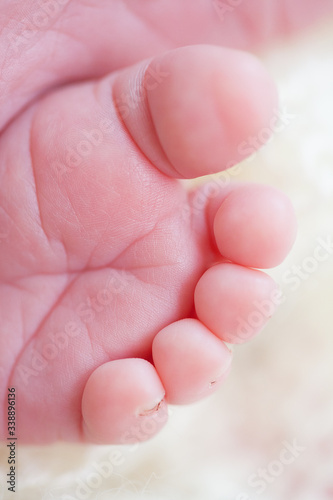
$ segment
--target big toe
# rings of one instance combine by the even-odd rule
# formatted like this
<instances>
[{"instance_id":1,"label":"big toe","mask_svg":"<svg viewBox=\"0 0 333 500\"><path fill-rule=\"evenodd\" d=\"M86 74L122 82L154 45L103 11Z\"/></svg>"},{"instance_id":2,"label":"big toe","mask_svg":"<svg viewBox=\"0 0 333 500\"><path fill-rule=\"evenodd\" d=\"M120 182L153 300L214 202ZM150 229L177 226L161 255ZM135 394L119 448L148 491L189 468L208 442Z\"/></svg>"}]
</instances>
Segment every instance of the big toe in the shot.
<instances>
[{"instance_id":1,"label":"big toe","mask_svg":"<svg viewBox=\"0 0 333 500\"><path fill-rule=\"evenodd\" d=\"M174 50L156 58L140 73L136 67L120 74L115 83L115 98L122 104L121 113L127 128L138 145L160 170L172 176L179 177L192 178L220 171L243 159L247 155L240 145L250 136L261 136L260 132L265 129L265 138L261 138L261 145L269 138L270 134L268 126L277 105L277 94L273 82L259 61L252 55L239 51L212 46L191 46ZM140 95L140 105L134 104L139 91ZM124 95L128 101L125 108Z\"/></svg>"}]
</instances>

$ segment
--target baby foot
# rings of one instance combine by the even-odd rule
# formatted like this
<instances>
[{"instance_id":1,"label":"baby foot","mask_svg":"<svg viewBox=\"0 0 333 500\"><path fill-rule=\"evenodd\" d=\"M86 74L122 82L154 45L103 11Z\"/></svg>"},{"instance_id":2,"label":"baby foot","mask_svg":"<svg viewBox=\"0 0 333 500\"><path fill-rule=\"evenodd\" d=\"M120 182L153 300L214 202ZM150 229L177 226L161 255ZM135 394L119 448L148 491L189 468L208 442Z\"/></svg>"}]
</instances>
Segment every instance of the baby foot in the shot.
<instances>
[{"instance_id":1,"label":"baby foot","mask_svg":"<svg viewBox=\"0 0 333 500\"><path fill-rule=\"evenodd\" d=\"M248 50L268 42L280 35L289 34L332 12L332 0L265 0L254 0L250 2L215 0L194 3L190 0L161 0L157 2L141 2L130 0L53 0L24 0L2 1L0 23L0 65L1 69L0 116L0 130L32 100L58 85L90 78L98 78L107 73L181 46L200 43L213 44ZM26 57L27 53L33 53L34 57Z\"/></svg>"},{"instance_id":2,"label":"baby foot","mask_svg":"<svg viewBox=\"0 0 333 500\"><path fill-rule=\"evenodd\" d=\"M167 403L188 403L210 394L225 377L230 367L231 355L224 341L235 343L245 341L260 330L274 309L277 294L274 282L263 272L252 269L272 267L281 262L293 243L295 232L294 214L287 198L272 188L259 185L207 185L189 192L178 178L188 179L225 169L229 161L243 160L238 144L266 127L277 101L273 84L254 57L240 52L209 46L181 48L95 81L68 86L46 96L15 119L1 137L2 164L0 219L7 236L1 240L0 280L0 307L1 321L0 354L3 373L0 390L4 409L1 425L2 440L7 436L7 387L15 387L17 395L17 431L21 442L40 443L60 440L108 443L142 441L155 434L167 420ZM271 304L257 324L247 320L259 304Z\"/></svg>"}]
</instances>

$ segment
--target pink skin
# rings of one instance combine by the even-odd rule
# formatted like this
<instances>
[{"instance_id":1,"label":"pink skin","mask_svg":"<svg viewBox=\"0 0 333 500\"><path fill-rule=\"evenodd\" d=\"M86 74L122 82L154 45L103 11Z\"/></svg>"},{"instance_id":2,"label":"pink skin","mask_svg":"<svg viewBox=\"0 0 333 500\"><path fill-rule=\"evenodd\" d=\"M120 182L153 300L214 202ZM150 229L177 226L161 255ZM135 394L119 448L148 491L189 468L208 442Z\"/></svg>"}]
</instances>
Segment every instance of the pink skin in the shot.
<instances>
[{"instance_id":1,"label":"pink skin","mask_svg":"<svg viewBox=\"0 0 333 500\"><path fill-rule=\"evenodd\" d=\"M0 420L1 438L6 438L6 388L13 386L17 389L17 421L21 442L42 443L60 440L108 443L142 441L154 435L165 423L167 403L188 403L209 394L228 373L231 354L222 341L238 342L236 321L239 314L248 315L255 300L269 299L274 287L269 277L248 267L264 268L279 264L294 242L296 224L290 203L281 192L258 185L232 185L218 190L199 210L195 205L196 192L188 193L175 177L191 178L220 170L237 157L237 145L267 125L277 104L274 86L259 63L246 53L214 47L201 46L179 49L89 83L76 84L46 95L20 113L1 134L0 221L5 230L1 232L0 291L1 334L0 338L1 384L4 411ZM69 41L66 65L55 59L57 78L31 76L31 62L27 62L27 79L20 75L23 86L5 85L13 100L2 108L3 124L34 95L58 81L69 79L72 51ZM167 75L155 88L147 88L145 77L150 68L160 67ZM100 60L81 65L85 74L113 69ZM131 112L120 111L124 94ZM240 103L247 113L239 113L234 103ZM134 54L123 59L123 66L129 63ZM146 51L151 44L148 29ZM138 60L144 51L138 46ZM87 133L91 147L87 154ZM228 304L223 313L222 300Z\"/></svg>"},{"instance_id":2,"label":"pink skin","mask_svg":"<svg viewBox=\"0 0 333 500\"><path fill-rule=\"evenodd\" d=\"M58 85L83 79L100 77L110 72L180 46L196 44L212 44L247 50L270 41L280 35L287 35L312 23L316 19L331 13L333 9L331 0L255 0L239 2L237 7L224 13L218 5L229 5L228 1L216 0L160 0L156 2L138 2L131 0L67 0L54 0L54 11L44 14L35 0L13 2L1 0L0 65L2 72L0 99L0 130L16 112L41 93Z\"/></svg>"}]
</instances>

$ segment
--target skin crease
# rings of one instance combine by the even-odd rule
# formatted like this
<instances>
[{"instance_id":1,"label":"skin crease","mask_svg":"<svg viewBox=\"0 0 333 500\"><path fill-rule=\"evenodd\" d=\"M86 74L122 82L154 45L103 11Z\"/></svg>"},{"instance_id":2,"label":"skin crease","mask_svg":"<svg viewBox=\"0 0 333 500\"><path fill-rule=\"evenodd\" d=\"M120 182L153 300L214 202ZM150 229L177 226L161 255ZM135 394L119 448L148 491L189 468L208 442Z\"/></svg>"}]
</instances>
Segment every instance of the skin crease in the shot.
<instances>
[{"instance_id":1,"label":"skin crease","mask_svg":"<svg viewBox=\"0 0 333 500\"><path fill-rule=\"evenodd\" d=\"M1 302L8 318L4 323L2 346L8 345L13 331L20 332L3 362L10 374L7 385L23 389L17 409L21 438L37 441L96 439L115 442L117 435L98 425L99 396L94 370L110 360L141 357L150 360L152 339L164 326L192 314L194 288L201 275L220 254L212 244L204 209L187 219L183 207L191 209L186 194L176 179L165 175L164 168L173 168L158 147L168 130L160 129L160 141L154 134L144 133L150 140L139 149L135 141L138 131L150 130L148 105L158 120L158 110L154 111L154 103L184 90L182 60L192 68L188 75L194 102L208 102L198 112L214 129L220 121L230 122L230 110L225 116L221 107L211 105L224 99L224 91L219 95L206 93L206 80L192 76L202 72L202 58L207 66L216 68L217 60L222 74L227 66L230 83L239 81L241 71L257 82L238 92L241 101L251 103L260 97L262 105L253 107L253 121L247 123L246 133L253 134L267 122L276 103L266 75L256 61L252 72L247 72L253 56L237 53L232 65L230 49L200 46L176 50L173 58L160 61L175 80L180 79L183 85L160 86L152 90L155 99L142 100L130 115L133 122L126 127L119 120L109 91L113 85L116 100L125 85L120 76L108 76L100 82L71 87L50 95L18 118L4 133L2 139L8 158L0 190L8 213L15 217L17 225L3 243L1 269L4 284L1 290ZM76 166L63 173L51 165L73 153L73 148L80 143L82 131L89 134L97 130L101 119L105 115L115 124L113 133ZM129 404L117 403L124 410L135 407L131 399L141 393L128 390L123 377L118 374L116 395L122 387ZM140 388L144 406L146 388L158 387L158 364L153 377L150 370ZM293 242L286 231L275 240L282 257ZM185 118L190 104L180 99L176 115L187 131ZM111 388L104 396L105 414L116 405ZM125 82L137 82L135 75L142 74L139 66L126 70ZM234 135L244 138L243 116L233 122ZM19 205L6 195L14 184L21 196ZM187 401L188 388L184 394L173 377L178 402ZM118 414L110 413L109 426L120 431ZM22 316L13 321L18 299L22 305ZM287 228L294 219L290 207L285 210ZM148 159L147 144L154 152L154 166ZM87 420L81 424L81 396L86 403L82 408ZM241 222L231 230L242 235L244 228ZM45 404L36 408L35 394L40 395ZM188 148L183 148L184 165L188 165ZM219 150L209 156L217 158L212 163L218 165ZM219 205L228 193L221 189ZM90 373L95 382L85 386ZM49 398L50 388L59 398ZM195 353L190 345L191 359L195 362ZM200 174L210 167L202 163ZM238 307L239 300L235 295L233 307ZM245 189L259 191L258 187L250 186ZM258 247L256 257L260 260L261 251ZM244 197L244 186L238 196ZM262 112L265 97L266 113ZM114 158L111 165L105 158ZM274 225L274 215L268 223ZM48 426L42 425L47 417Z\"/></svg>"},{"instance_id":2,"label":"skin crease","mask_svg":"<svg viewBox=\"0 0 333 500\"><path fill-rule=\"evenodd\" d=\"M191 200L173 177L183 167L182 176L189 177L217 171L221 150L218 143L219 133L210 150L210 162L191 171L188 146L179 152L168 136L168 120L175 120L174 114L167 115L158 107L166 97L184 104L175 121L180 130L192 124L182 94L184 88L196 88L192 98L198 102L207 94L201 71L210 71L206 53L202 57L200 48L177 52L163 63L175 80L173 91L162 86L135 109L127 123L120 120L110 98L110 87L119 99L129 77L119 72L96 83L73 86L39 99L42 93L61 84L98 76L177 46L202 42L247 47L291 28L296 23L284 15L269 36L250 25L230 36L229 19L221 36L221 20L202 2L197 2L207 26L198 33L195 15L181 37L166 22L179 8L160 10L136 11L133 4L117 3L118 13L72 0L58 16L50 17L53 24L15 45L7 33L18 33L19 20L33 18L32 2L5 4L1 19L0 52L2 67L0 104L2 132L0 139L1 161L0 214L3 227L13 229L1 241L0 277L1 355L1 394L5 396L8 383L21 391L16 413L22 442L79 441L118 442L126 429L112 432L98 427L101 397L109 424L115 430L121 416L112 416L113 392L101 391L98 379L88 379L97 367L120 358L143 358L142 381L133 397L129 394L125 407L133 412L132 426L141 441L151 436L138 431L137 409L149 409L162 395L163 377L173 369L162 364L169 351L155 358L156 371L148 363L152 358L151 345L156 334L170 323L193 315L193 297L195 286L205 270L218 260L233 259L243 265L261 267L278 263L289 250L296 232L290 205L277 195L282 211L269 223L279 231L284 220L288 230L276 240L274 251L261 258L262 249L252 249L253 260L229 244L228 255L223 255L224 242L249 230L249 222L234 224L236 206L247 190L233 193L231 206L217 212L229 192L220 192L199 214L190 205ZM253 89L263 88L262 92L245 94L239 89L239 98L254 110L254 118L244 130L244 121L236 119L217 90L210 101L197 112L207 123L211 121L213 136L220 119L232 128L236 145L248 134L265 125L275 104L273 86L267 90L268 78L257 64L253 72ZM96 130L105 115L116 124L112 135L87 159L60 179L56 170L45 166L54 164L82 139L81 132ZM231 84L238 82L243 68L251 66L248 56L238 54L234 63L230 52L220 49L221 76L227 66ZM188 339L189 324L184 322L183 343L170 344L173 350L180 345L189 353L188 363L195 363L198 353ZM177 389L177 380L170 377L167 384L174 390L174 399L181 403L195 398L189 387ZM118 383L113 389L120 394L128 394L128 385L116 367ZM198 146L198 136L194 133L184 138L204 156L205 144ZM231 18L243 27L244 12L241 6ZM192 67L191 79L183 81L182 62ZM2 439L7 436L5 404L1 426ZM127 69L136 83L144 69ZM19 366L29 368L28 383L24 384ZM309 8L301 10L305 25L312 9L310 1ZM84 27L89 21L91 40L83 39ZM84 411L87 420L82 422L81 395L88 404ZM139 144L143 125L149 140ZM128 42L128 36L140 41L133 50ZM113 296L99 294L111 284ZM120 37L116 55L112 49L116 44L113 37ZM211 53L212 66L216 67L215 47ZM221 358L215 361L222 366L225 350L221 347ZM37 355L48 352L46 364ZM267 221L262 219L262 233L266 234ZM253 220L257 222L260 211L253 211ZM15 57L8 57L8 47L15 51ZM117 19L118 27L110 28L112 19ZM193 216L184 223L184 215L193 212ZM73 22L79 12L81 23ZM140 368L133 363L133 375ZM318 14L326 5L318 4ZM264 107L258 96L267 100ZM166 412L162 404L157 411ZM103 22L110 24L103 30Z\"/></svg>"},{"instance_id":3,"label":"skin crease","mask_svg":"<svg viewBox=\"0 0 333 500\"><path fill-rule=\"evenodd\" d=\"M176 47L197 43L213 44L247 50L266 43L278 36L289 34L312 23L333 10L331 0L276 0L244 2L224 15L218 7L219 2L201 0L191 1L161 0L157 2L147 2L99 0L97 6L95 0L57 0L52 4L57 6L44 15L33 0L11 3L2 0L0 23L0 65L2 69L0 103L0 128L4 126L27 103L46 90L68 82L97 77ZM43 71L38 70L42 62Z\"/></svg>"}]
</instances>

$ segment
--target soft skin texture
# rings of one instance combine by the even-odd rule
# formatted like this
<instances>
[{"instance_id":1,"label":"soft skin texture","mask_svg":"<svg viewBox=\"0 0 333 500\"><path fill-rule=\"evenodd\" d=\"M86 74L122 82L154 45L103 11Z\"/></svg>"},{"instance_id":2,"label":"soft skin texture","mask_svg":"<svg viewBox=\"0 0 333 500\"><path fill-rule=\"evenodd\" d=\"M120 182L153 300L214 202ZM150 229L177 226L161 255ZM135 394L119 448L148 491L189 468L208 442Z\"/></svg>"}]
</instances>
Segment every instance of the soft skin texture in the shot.
<instances>
[{"instance_id":1,"label":"soft skin texture","mask_svg":"<svg viewBox=\"0 0 333 500\"><path fill-rule=\"evenodd\" d=\"M26 0L13 2L2 0L0 22L1 26L0 47L1 86L0 101L0 127L5 126L15 114L34 98L46 90L62 84L89 78L95 78L174 48L194 44L213 44L247 50L267 42L280 35L287 35L309 24L332 10L332 0L255 0L239 2L237 7L224 12L218 5L229 3L216 0L164 0L139 2L132 0L50 0L51 6L45 12L35 0Z\"/></svg>"},{"instance_id":2,"label":"soft skin texture","mask_svg":"<svg viewBox=\"0 0 333 500\"><path fill-rule=\"evenodd\" d=\"M216 384L222 382L229 372L232 357L230 351L224 343L219 341L215 334L211 333L199 320L187 318L173 323L159 332L154 339L152 349L154 365L163 381L168 403L177 404L191 403L208 395L216 388Z\"/></svg>"},{"instance_id":3,"label":"soft skin texture","mask_svg":"<svg viewBox=\"0 0 333 500\"><path fill-rule=\"evenodd\" d=\"M211 291L211 281L222 265L228 266L223 286L234 289L240 266L265 268L279 263L291 246L296 223L289 202L279 193L261 196L265 203L250 204L263 186L229 186L206 198L199 211L195 204L196 192L188 193L175 177L190 178L218 171L236 160L237 145L267 126L276 105L276 94L272 82L252 55L213 46L186 47L162 54L165 50L184 43L225 41L223 36L210 39L211 25L220 28L200 3L207 26L200 37L190 21L180 40L172 41L171 32L162 43L161 25L151 44L154 29L141 26L155 10L134 14L145 34L134 49L129 40L135 30L123 29L134 9L118 1L118 30L102 29L112 11L73 1L46 26L14 46L12 36L33 12L33 2L5 4L1 20L5 28L0 35L1 54L3 58L1 87L0 196L1 248L0 271L0 316L1 396L3 404L0 426L2 439L6 438L6 387L17 388L17 420L21 442L77 441L120 442L149 439L165 423L167 401L188 402L204 396L203 387L216 387L227 366L222 330L235 339L238 333L230 328L230 318L215 331L196 311ZM200 358L202 378L194 380L193 386L185 379L191 365L185 362L177 377L171 378L172 366L157 360L166 344L179 360L179 349L188 342L188 361ZM251 245L251 251L232 245L232 237L239 241L252 232L260 235L261 246ZM247 203L251 218L235 218L237 203ZM92 82L79 82L50 91L59 84L103 75L112 70L118 70ZM228 306L236 315L244 299L235 293ZM112 42L105 33L118 34L121 49L110 53ZM167 326L184 320L172 344ZM152 354L152 343L157 334L159 339L168 334L168 342L162 343ZM123 70L119 69L156 52L159 56ZM216 376L209 371L210 354L216 353ZM236 101L250 111L250 117L233 110ZM197 342L190 343L191 320L196 322ZM81 38L85 21L89 24L91 41ZM221 304L209 309L213 319L219 318ZM161 2L161 11L166 23L171 10ZM263 277L260 297L271 291ZM205 123L204 133L200 136L196 123ZM260 216L264 210L276 215L270 219ZM235 36L234 46L248 46ZM165 113L162 102L169 102L172 109ZM181 137L168 132L175 126ZM82 23L72 23L79 12ZM241 267L251 277L256 271ZM8 46L17 53L8 57ZM205 350L199 347L206 335ZM127 44L120 38L127 32ZM233 91L230 101L225 95ZM99 405L102 398L104 416Z\"/></svg>"},{"instance_id":4,"label":"soft skin texture","mask_svg":"<svg viewBox=\"0 0 333 500\"><path fill-rule=\"evenodd\" d=\"M244 140L244 134L256 134L270 118L276 105L274 87L259 63L251 56L228 49L198 46L182 49L91 83L79 84L48 95L23 113L2 135L1 147L4 152L0 193L4 212L10 221L7 238L2 240L1 278L2 332L2 365L5 371L4 385L16 387L20 394L17 404L17 419L21 441L88 440L107 443L129 440L128 427L135 430L139 416L135 412L138 404L149 411L154 401L162 399L161 388L166 385L171 402L188 402L204 396L203 388L225 370L224 347L215 350L211 335L223 338L219 328L226 330L229 342L237 335L236 322L239 311L249 311L253 300L268 296L271 286L265 285L268 277L236 264L222 263L206 272L197 285L195 304L199 318L211 331L201 326L201 336L208 338L204 351L197 342L190 344L191 322L182 325L189 355L182 370L191 362L194 381L181 382L158 358L156 368L144 368L134 358L151 361L153 338L170 323L195 314L193 300L196 283L207 268L217 261L223 261L223 241L234 237L236 244L227 244L228 256L260 267L285 256L291 245L295 227L292 209L284 195L259 185L230 186L207 198L201 210L192 210L193 193L189 194L175 177L175 171L184 168L181 177L191 177L216 170L225 144L226 160L234 153L218 127L229 124L236 143ZM200 150L197 134L192 138L190 108L197 112L211 129L212 145L208 163L194 164L191 172L192 142ZM211 94L206 92L207 80L201 76L204 67L208 82L215 75L228 73L228 86L237 88L239 101L252 107L253 122L240 114L234 116L225 99L225 85ZM148 89L145 78L151 68L161 67L173 83L169 86L161 84ZM218 297L220 284L225 291L234 290L228 299L227 316L219 315L224 301L205 303L208 296ZM183 130L185 147L168 142L168 118L171 125ZM246 245L237 246L244 233L251 239L251 233L262 242L249 252ZM238 203L251 214L232 223ZM193 360L202 355L199 383L195 379ZM178 347L176 336L170 349L170 362L178 364L180 358L171 354ZM212 366L209 353L221 355L215 363L216 376L207 369ZM159 100L179 103L164 113ZM257 83L241 87L239 83L240 74ZM129 97L129 110L117 104L124 94ZM169 161L164 150L177 152ZM262 216L263 209L273 215L268 219ZM192 104L186 96L186 77ZM143 97L132 102L134 92ZM245 288L239 273L247 277ZM204 150L207 134L205 130L202 146ZM129 366L129 381L124 375ZM184 65L192 70L184 74ZM223 275L219 285L220 267ZM19 303L20 315L15 314ZM187 377L192 377L188 366Z\"/></svg>"}]
</instances>

